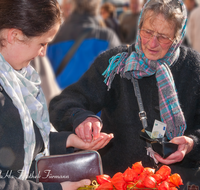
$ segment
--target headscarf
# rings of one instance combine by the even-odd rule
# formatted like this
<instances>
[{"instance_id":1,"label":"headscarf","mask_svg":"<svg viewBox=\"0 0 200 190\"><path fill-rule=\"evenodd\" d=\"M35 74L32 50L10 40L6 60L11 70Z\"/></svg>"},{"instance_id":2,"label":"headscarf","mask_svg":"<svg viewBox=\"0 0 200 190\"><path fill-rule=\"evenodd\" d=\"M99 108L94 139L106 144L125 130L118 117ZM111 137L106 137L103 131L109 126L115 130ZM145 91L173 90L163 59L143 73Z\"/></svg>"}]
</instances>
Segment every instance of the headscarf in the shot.
<instances>
[{"instance_id":1,"label":"headscarf","mask_svg":"<svg viewBox=\"0 0 200 190\"><path fill-rule=\"evenodd\" d=\"M182 136L186 128L186 122L179 102L175 85L172 74L169 67L171 65L178 59L180 52L179 46L181 44L186 31L187 15L186 8L184 4L181 0L176 0L179 2L184 18L182 25L181 33L181 37L175 41L175 39L173 43L164 57L156 61L148 59L143 52L141 46L141 40L138 29L137 36L135 47L136 51L133 51L130 56L125 52L120 53L110 58L108 68L104 71L105 81L109 89L116 74L120 74L121 77L129 79L134 78L139 79L150 76L155 74L157 82L159 97L159 102L160 114L162 122L167 123L166 136L171 139L177 136ZM141 12L138 23L139 25L143 12L148 4L152 0L148 0L144 6ZM163 0L166 4L172 0ZM161 3L161 0L157 1Z\"/></svg>"},{"instance_id":2,"label":"headscarf","mask_svg":"<svg viewBox=\"0 0 200 190\"><path fill-rule=\"evenodd\" d=\"M19 179L27 179L32 161L35 148L35 134L34 130L33 121L35 122L40 132L44 142L44 150L43 155L49 155L48 145L49 141L50 126L49 117L48 111L45 98L40 85L41 82L38 73L34 70L32 66L28 66L19 71L14 70L9 63L8 64L0 53L0 83L6 92L12 100L14 106L18 109L23 128L24 132L24 149L25 153L24 160L24 165L20 174Z\"/></svg>"}]
</instances>

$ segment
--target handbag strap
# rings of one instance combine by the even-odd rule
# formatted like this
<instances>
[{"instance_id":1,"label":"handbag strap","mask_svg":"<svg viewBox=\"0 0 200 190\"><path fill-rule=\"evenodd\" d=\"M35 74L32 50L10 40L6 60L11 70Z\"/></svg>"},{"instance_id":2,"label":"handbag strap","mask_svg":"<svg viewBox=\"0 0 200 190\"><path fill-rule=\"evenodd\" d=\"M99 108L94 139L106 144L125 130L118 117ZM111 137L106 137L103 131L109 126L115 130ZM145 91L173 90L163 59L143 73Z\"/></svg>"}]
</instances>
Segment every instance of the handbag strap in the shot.
<instances>
[{"instance_id":1,"label":"handbag strap","mask_svg":"<svg viewBox=\"0 0 200 190\"><path fill-rule=\"evenodd\" d=\"M139 116L142 123L143 129L145 129L148 125L147 126L147 121L146 112L144 110L143 102L141 96L139 85L138 80L134 78L132 78L132 82L134 87L135 96L137 97L137 100L139 108ZM128 57L131 54L132 50L132 46L131 44L128 48ZM150 143L147 140L146 143L147 147L152 147Z\"/></svg>"},{"instance_id":2,"label":"handbag strap","mask_svg":"<svg viewBox=\"0 0 200 190\"><path fill-rule=\"evenodd\" d=\"M144 110L143 102L141 96L139 85L138 80L134 78L131 79L133 80L131 80L133 84L135 93L135 95L137 98L139 109L139 116L142 123L144 130L148 125L147 126L147 121L146 112ZM128 57L131 54L132 50L132 46L131 44L128 48Z\"/></svg>"},{"instance_id":3,"label":"handbag strap","mask_svg":"<svg viewBox=\"0 0 200 190\"><path fill-rule=\"evenodd\" d=\"M64 69L67 65L74 54L82 42L88 35L91 30L92 30L91 28L87 28L79 37L74 43L63 59L57 70L55 74L56 76L57 77Z\"/></svg>"}]
</instances>

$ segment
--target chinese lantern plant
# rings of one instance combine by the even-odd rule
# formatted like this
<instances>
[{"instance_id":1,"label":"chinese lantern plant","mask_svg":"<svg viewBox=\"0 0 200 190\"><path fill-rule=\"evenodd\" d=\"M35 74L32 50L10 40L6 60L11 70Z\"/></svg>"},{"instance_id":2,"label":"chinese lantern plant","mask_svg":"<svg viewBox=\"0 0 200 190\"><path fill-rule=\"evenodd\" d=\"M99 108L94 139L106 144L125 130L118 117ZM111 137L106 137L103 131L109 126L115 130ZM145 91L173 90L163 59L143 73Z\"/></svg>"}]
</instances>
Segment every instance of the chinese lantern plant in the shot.
<instances>
[{"instance_id":1,"label":"chinese lantern plant","mask_svg":"<svg viewBox=\"0 0 200 190\"><path fill-rule=\"evenodd\" d=\"M179 174L175 173L176 174L171 174L171 170L169 166L163 165L159 170L155 172L155 169L147 167L143 167L141 162L136 162L136 163L132 165L132 168L128 167L124 172L124 173L119 172L115 174L112 178L108 175L104 175L106 174L96 176L97 182L98 183L94 183L94 181L92 186L88 186L78 189L85 189L106 190L129 190L134 189L143 190L147 189L164 190L177 190L178 187L183 184L182 180Z\"/></svg>"}]
</instances>

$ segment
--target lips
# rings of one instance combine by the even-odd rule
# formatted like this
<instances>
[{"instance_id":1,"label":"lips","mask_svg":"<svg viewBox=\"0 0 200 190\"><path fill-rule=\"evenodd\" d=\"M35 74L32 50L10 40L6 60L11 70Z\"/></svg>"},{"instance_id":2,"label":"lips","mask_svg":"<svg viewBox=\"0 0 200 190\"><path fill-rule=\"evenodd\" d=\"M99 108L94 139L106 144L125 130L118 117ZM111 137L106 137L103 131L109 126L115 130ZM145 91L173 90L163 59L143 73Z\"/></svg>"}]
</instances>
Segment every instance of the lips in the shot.
<instances>
[{"instance_id":1,"label":"lips","mask_svg":"<svg viewBox=\"0 0 200 190\"><path fill-rule=\"evenodd\" d=\"M148 49L148 51L152 54L157 54L159 51Z\"/></svg>"}]
</instances>

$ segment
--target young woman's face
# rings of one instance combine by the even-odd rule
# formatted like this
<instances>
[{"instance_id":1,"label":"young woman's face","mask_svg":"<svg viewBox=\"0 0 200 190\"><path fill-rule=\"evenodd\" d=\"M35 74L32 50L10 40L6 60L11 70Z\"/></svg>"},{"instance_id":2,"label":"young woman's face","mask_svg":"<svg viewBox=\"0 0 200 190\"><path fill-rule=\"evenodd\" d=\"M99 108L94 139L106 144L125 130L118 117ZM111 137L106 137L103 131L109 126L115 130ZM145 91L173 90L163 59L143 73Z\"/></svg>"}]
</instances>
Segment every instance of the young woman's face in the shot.
<instances>
[{"instance_id":1,"label":"young woman's face","mask_svg":"<svg viewBox=\"0 0 200 190\"><path fill-rule=\"evenodd\" d=\"M157 60L163 58L168 51L171 45L172 45L172 41L171 41L168 43L167 44L159 42L157 37L155 36L158 35L163 35L171 39L174 39L175 35L175 28L173 24L165 20L162 14L157 15L157 16L152 19L151 15L147 13L146 19L145 19L141 29L149 30L154 32L154 35L149 39L142 36L140 31L141 43L142 49L146 57L151 60Z\"/></svg>"},{"instance_id":2,"label":"young woman's face","mask_svg":"<svg viewBox=\"0 0 200 190\"><path fill-rule=\"evenodd\" d=\"M23 68L24 67L28 66L31 60L38 56L45 56L46 54L46 52L47 44L52 41L58 30L60 26L60 24L55 24L49 31L40 36L31 38L27 40L27 39L24 41L17 41L11 46L9 46L9 48L7 51L9 55L9 56L4 57L9 64L16 70L19 70Z\"/></svg>"}]
</instances>

